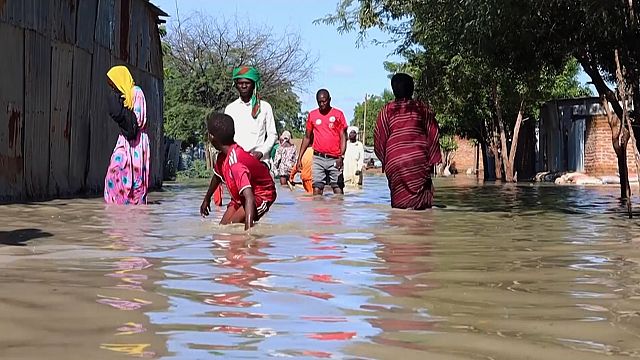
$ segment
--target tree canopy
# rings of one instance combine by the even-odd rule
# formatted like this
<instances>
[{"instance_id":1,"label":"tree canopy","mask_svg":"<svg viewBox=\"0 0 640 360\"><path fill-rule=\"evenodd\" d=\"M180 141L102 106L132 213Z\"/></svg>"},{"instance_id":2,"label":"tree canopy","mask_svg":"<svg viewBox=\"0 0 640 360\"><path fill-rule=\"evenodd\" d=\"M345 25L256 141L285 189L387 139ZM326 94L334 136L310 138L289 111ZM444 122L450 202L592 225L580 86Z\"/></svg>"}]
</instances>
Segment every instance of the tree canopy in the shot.
<instances>
[{"instance_id":1,"label":"tree canopy","mask_svg":"<svg viewBox=\"0 0 640 360\"><path fill-rule=\"evenodd\" d=\"M364 38L368 29L376 27L392 35L398 45L396 52L407 58L406 64L385 64L389 70L409 72L416 80L416 96L434 107L443 134L457 134L477 139L486 146L491 156L495 157L496 177L512 181L515 177L513 165L519 128L525 120L537 117L541 103L554 98L590 95L589 90L579 85L576 79L579 69L576 55L565 49L566 44L551 43L548 37L556 32L541 29L551 16L538 8L548 6L533 0L499 2L484 0L445 1L441 0L341 0L335 12L318 21L336 25L339 31L359 31ZM561 1L555 1L553 6L561 14Z\"/></svg>"},{"instance_id":2,"label":"tree canopy","mask_svg":"<svg viewBox=\"0 0 640 360\"><path fill-rule=\"evenodd\" d=\"M378 114L382 109L386 103L394 99L393 93L389 90L385 90L381 95L368 95L366 98L366 129L365 126L365 101L356 104L354 111L354 118L351 122L351 125L358 126L360 132L360 136L366 136L366 139L362 140L365 145L372 146L374 137L374 129Z\"/></svg>"},{"instance_id":3,"label":"tree canopy","mask_svg":"<svg viewBox=\"0 0 640 360\"><path fill-rule=\"evenodd\" d=\"M231 74L234 67L243 65L254 66L261 72L262 86L259 95L272 105L278 131L286 129L298 134L303 130L304 123L301 119L301 102L294 90L304 88L313 75L316 59L305 50L300 35L293 33L275 34L271 28L252 25L249 21L237 19L226 20L195 13L186 19L173 24L164 35L165 114L164 129L167 136L184 141L182 145L195 144L202 141L206 128L204 120L209 111L221 111L238 96L232 84Z\"/></svg>"}]
</instances>

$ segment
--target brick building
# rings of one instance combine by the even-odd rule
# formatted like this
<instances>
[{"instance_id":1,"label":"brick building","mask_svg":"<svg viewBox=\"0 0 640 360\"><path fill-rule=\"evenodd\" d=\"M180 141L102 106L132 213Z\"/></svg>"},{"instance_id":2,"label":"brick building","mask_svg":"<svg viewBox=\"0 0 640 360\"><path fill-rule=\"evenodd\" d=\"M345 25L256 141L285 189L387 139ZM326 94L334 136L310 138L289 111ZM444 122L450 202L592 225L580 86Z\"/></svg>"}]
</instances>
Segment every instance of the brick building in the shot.
<instances>
[{"instance_id":1,"label":"brick building","mask_svg":"<svg viewBox=\"0 0 640 360\"><path fill-rule=\"evenodd\" d=\"M480 176L483 176L483 166L482 155L478 144L472 140L455 136L454 138L458 146L458 147L453 156L451 164L457 169L460 174L466 174L469 169L475 170L477 161L479 158L479 165L478 167Z\"/></svg>"}]
</instances>

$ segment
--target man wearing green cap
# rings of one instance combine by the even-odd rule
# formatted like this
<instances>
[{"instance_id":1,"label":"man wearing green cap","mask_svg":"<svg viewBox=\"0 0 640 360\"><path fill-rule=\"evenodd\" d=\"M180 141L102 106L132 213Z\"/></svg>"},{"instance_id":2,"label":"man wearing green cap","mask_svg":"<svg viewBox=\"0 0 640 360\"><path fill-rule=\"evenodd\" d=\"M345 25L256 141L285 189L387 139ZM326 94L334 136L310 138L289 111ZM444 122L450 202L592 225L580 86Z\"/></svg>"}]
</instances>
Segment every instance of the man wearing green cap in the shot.
<instances>
[{"instance_id":1,"label":"man wearing green cap","mask_svg":"<svg viewBox=\"0 0 640 360\"><path fill-rule=\"evenodd\" d=\"M258 92L261 86L260 75L258 71L252 67L242 66L234 69L232 77L235 86L239 94L239 98L226 107L224 113L231 116L234 121L234 126L236 130L234 139L236 143L259 160L266 161L269 159L270 150L276 141L278 137L271 105L258 97Z\"/></svg>"}]
</instances>

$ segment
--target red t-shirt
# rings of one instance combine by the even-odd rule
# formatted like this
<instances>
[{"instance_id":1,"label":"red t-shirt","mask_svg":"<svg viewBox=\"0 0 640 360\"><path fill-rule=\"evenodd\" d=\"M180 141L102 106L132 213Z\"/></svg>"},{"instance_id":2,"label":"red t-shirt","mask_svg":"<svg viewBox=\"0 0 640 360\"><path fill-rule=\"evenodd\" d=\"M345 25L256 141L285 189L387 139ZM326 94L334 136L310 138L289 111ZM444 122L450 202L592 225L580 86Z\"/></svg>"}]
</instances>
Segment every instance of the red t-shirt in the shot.
<instances>
[{"instance_id":1,"label":"red t-shirt","mask_svg":"<svg viewBox=\"0 0 640 360\"><path fill-rule=\"evenodd\" d=\"M332 108L326 115L322 115L318 108L309 113L306 128L308 131L313 133L313 149L317 152L337 157L342 156L340 133L345 131L347 127L345 117L342 111L336 108Z\"/></svg>"},{"instance_id":2,"label":"red t-shirt","mask_svg":"<svg viewBox=\"0 0 640 360\"><path fill-rule=\"evenodd\" d=\"M235 206L242 206L243 202L242 191L249 187L253 189L257 208L264 202L273 202L276 198L276 190L274 182L267 167L237 144L233 144L230 148L227 156L219 156L214 167L214 173L227 185L231 198L231 204Z\"/></svg>"}]
</instances>

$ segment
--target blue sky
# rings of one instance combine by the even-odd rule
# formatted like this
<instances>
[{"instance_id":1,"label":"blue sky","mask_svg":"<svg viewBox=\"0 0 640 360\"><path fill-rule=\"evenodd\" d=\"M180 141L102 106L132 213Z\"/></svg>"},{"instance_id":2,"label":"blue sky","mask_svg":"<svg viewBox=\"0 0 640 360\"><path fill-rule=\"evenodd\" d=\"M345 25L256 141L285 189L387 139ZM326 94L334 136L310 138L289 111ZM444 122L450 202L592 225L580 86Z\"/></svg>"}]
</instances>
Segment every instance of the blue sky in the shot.
<instances>
[{"instance_id":1,"label":"blue sky","mask_svg":"<svg viewBox=\"0 0 640 360\"><path fill-rule=\"evenodd\" d=\"M267 25L279 33L295 31L300 33L303 40L305 49L318 58L315 75L311 82L305 86L306 91L298 94L302 102L303 111L315 108L315 92L321 88L326 88L331 92L332 105L343 110L349 121L353 118L353 110L356 103L363 101L365 94L378 94L389 87L389 81L383 66L383 61L400 59L389 55L393 50L393 46L386 47L367 43L360 47L356 47L357 33L340 35L333 26L313 25L314 20L335 11L337 0L312 1L308 0L225 0L177 0L180 18L196 11L201 11L211 15L229 18L236 16L241 19L250 19L253 26ZM152 0L152 2L170 15L169 22L176 20L176 0ZM374 32L371 37L378 39L385 39L384 35Z\"/></svg>"}]
</instances>

